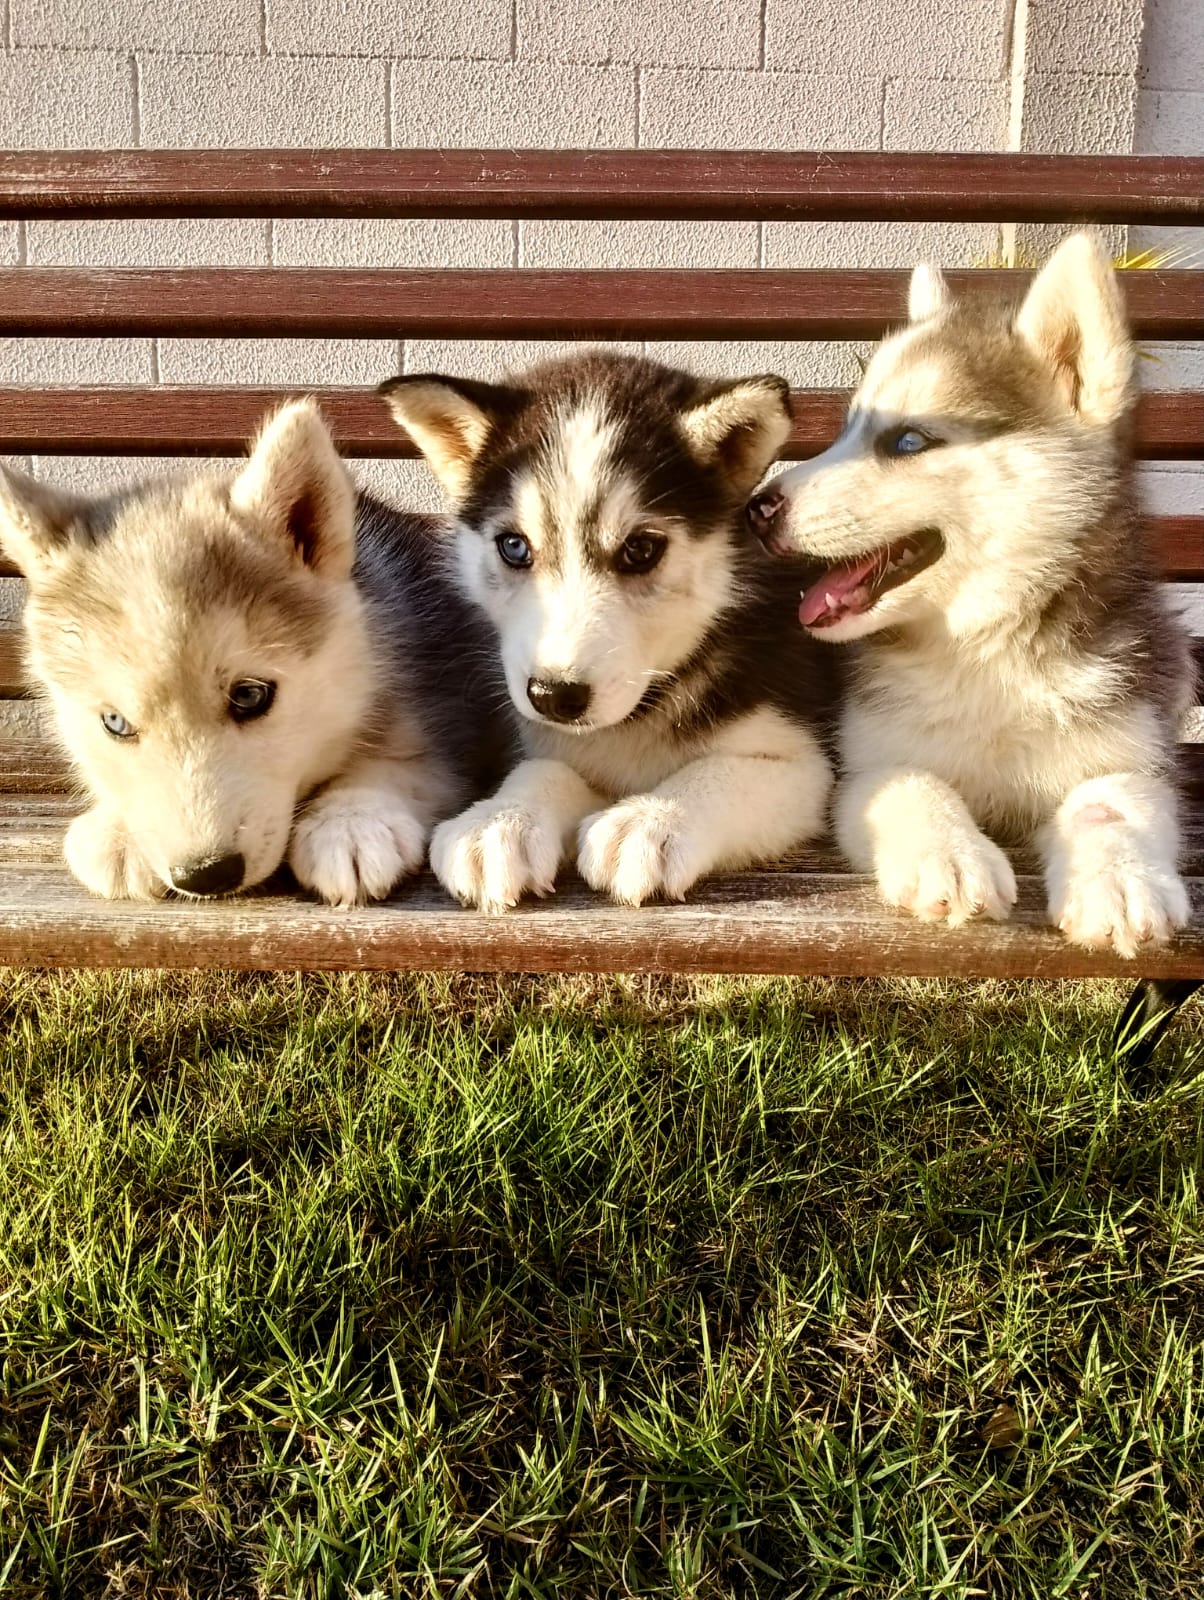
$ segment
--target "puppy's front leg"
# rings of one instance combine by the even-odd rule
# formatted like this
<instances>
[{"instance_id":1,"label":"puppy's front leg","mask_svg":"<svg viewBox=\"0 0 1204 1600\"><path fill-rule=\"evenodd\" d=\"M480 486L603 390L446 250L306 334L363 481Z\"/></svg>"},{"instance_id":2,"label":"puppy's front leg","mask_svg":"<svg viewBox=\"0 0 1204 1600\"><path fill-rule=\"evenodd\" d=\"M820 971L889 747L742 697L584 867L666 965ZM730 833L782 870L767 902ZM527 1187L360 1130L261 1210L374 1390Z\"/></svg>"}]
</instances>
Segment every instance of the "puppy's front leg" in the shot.
<instances>
[{"instance_id":1,"label":"puppy's front leg","mask_svg":"<svg viewBox=\"0 0 1204 1600\"><path fill-rule=\"evenodd\" d=\"M435 829L430 856L434 871L447 891L464 903L495 914L513 906L529 891L543 896L552 892L558 869L568 853L582 817L599 804L600 796L566 763L549 759L530 759L515 768L495 795L468 808L464 813Z\"/></svg>"},{"instance_id":2,"label":"puppy's front leg","mask_svg":"<svg viewBox=\"0 0 1204 1600\"><path fill-rule=\"evenodd\" d=\"M624 904L638 905L658 894L679 901L698 879L719 869L733 869L773 858L822 830L831 786L831 767L816 742L804 734L802 746L791 758L761 754L715 753L690 762L651 792L631 797L585 819L580 830L578 863L586 882Z\"/></svg>"},{"instance_id":3,"label":"puppy's front leg","mask_svg":"<svg viewBox=\"0 0 1204 1600\"><path fill-rule=\"evenodd\" d=\"M1003 852L980 830L964 801L949 785L930 773L903 768L853 774L840 785L836 803L836 829L841 847L857 870L872 872L887 903L910 911L921 919L958 925L980 914L1004 921L1016 899L1014 872Z\"/></svg>"},{"instance_id":4,"label":"puppy's front leg","mask_svg":"<svg viewBox=\"0 0 1204 1600\"><path fill-rule=\"evenodd\" d=\"M118 815L102 804L97 804L74 819L66 831L63 854L74 876L94 894L109 899L151 900L163 897L167 892L167 885L151 868Z\"/></svg>"},{"instance_id":5,"label":"puppy's front leg","mask_svg":"<svg viewBox=\"0 0 1204 1600\"><path fill-rule=\"evenodd\" d=\"M1095 948L1112 946L1122 957L1133 958L1143 944L1165 942L1190 919L1188 896L1177 869L1178 841L1177 801L1172 786L1162 778L1124 772L1096 778L1075 787L1037 838L1045 862L1050 918L1075 943Z\"/></svg>"},{"instance_id":6,"label":"puppy's front leg","mask_svg":"<svg viewBox=\"0 0 1204 1600\"><path fill-rule=\"evenodd\" d=\"M324 787L307 803L295 825L289 849L289 863L300 884L334 905L354 905L385 897L401 879L421 867L436 806L439 772L429 758L403 759L362 758Z\"/></svg>"}]
</instances>

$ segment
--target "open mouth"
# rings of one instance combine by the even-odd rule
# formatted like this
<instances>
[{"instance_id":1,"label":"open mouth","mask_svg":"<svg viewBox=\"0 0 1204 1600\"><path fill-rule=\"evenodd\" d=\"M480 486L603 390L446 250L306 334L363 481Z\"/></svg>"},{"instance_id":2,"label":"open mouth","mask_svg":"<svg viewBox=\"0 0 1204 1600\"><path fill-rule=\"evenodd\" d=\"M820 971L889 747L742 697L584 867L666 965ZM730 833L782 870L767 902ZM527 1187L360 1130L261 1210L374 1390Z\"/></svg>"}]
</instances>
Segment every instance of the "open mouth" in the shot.
<instances>
[{"instance_id":1,"label":"open mouth","mask_svg":"<svg viewBox=\"0 0 1204 1600\"><path fill-rule=\"evenodd\" d=\"M833 626L849 617L861 615L872 609L885 593L909 581L935 563L944 552L945 544L939 529L929 527L888 544L869 554L824 570L802 593L799 610L799 621L808 628L819 629Z\"/></svg>"}]
</instances>

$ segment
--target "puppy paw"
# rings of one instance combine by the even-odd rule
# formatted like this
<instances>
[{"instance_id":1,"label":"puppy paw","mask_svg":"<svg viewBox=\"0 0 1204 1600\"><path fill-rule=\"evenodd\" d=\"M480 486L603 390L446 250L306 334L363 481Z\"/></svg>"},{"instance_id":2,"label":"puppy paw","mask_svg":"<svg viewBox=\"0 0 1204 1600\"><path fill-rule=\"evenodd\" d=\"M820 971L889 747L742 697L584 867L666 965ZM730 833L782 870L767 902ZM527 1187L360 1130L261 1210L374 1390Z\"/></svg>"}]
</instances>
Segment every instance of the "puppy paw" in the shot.
<instances>
[{"instance_id":1,"label":"puppy paw","mask_svg":"<svg viewBox=\"0 0 1204 1600\"><path fill-rule=\"evenodd\" d=\"M551 895L562 856L561 831L554 817L526 805L499 803L496 798L478 802L459 816L438 826L431 840L431 866L445 889L462 903L496 915L514 906L527 894Z\"/></svg>"},{"instance_id":2,"label":"puppy paw","mask_svg":"<svg viewBox=\"0 0 1204 1600\"><path fill-rule=\"evenodd\" d=\"M996 921L1006 920L1016 899L1017 889L1013 869L1003 852L981 832L966 830L943 838L931 833L911 843L902 840L893 848L890 858L878 863L878 882L884 898L890 905L903 909L926 921L943 921L954 927L981 915Z\"/></svg>"},{"instance_id":3,"label":"puppy paw","mask_svg":"<svg viewBox=\"0 0 1204 1600\"><path fill-rule=\"evenodd\" d=\"M332 905L351 906L386 897L403 877L421 868L425 852L426 830L405 799L386 790L334 788L318 796L295 824L289 851L289 864L301 885Z\"/></svg>"},{"instance_id":4,"label":"puppy paw","mask_svg":"<svg viewBox=\"0 0 1204 1600\"><path fill-rule=\"evenodd\" d=\"M1144 945L1165 943L1189 921L1190 908L1185 885L1174 871L1155 863L1130 859L1108 863L1095 872L1071 876L1064 892L1050 901L1050 918L1072 942L1093 949L1113 948L1123 958L1133 959Z\"/></svg>"},{"instance_id":5,"label":"puppy paw","mask_svg":"<svg viewBox=\"0 0 1204 1600\"><path fill-rule=\"evenodd\" d=\"M113 813L94 808L74 819L67 830L64 841L64 856L73 875L95 895L108 899L151 900L161 898L167 893L167 887L136 849L128 833Z\"/></svg>"},{"instance_id":6,"label":"puppy paw","mask_svg":"<svg viewBox=\"0 0 1204 1600\"><path fill-rule=\"evenodd\" d=\"M622 802L587 817L580 827L578 865L584 879L596 890L608 893L621 904L636 906L657 895L679 901L710 865L703 842L689 833L677 802L654 795L641 795Z\"/></svg>"}]
</instances>

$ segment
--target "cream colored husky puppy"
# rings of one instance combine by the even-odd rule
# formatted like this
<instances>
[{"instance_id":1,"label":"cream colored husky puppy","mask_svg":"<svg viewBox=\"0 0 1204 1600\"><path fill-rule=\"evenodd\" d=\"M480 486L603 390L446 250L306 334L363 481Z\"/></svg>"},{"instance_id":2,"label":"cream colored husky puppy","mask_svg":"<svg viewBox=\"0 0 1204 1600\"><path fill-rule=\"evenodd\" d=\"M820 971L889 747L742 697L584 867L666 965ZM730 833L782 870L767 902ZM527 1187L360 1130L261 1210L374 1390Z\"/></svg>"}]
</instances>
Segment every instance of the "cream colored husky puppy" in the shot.
<instances>
[{"instance_id":1,"label":"cream colored husky puppy","mask_svg":"<svg viewBox=\"0 0 1204 1600\"><path fill-rule=\"evenodd\" d=\"M923 918L958 923L978 914L1005 919L1017 894L1012 866L992 837L1034 840L1044 861L1050 918L1075 942L1134 956L1143 944L1167 940L1188 919L1188 899L1179 874L1175 744L1192 685L1187 646L1143 550L1129 452L1135 357L1113 271L1090 236L1078 235L1059 248L1015 314L952 301L939 272L919 266L911 283L910 326L885 341L871 360L838 442L817 458L780 476L750 503L750 521L771 550L824 564L801 598L800 621L815 637L848 645L853 669L841 737L845 774L835 803L839 839L856 867L876 874L884 899Z\"/></svg>"},{"instance_id":2,"label":"cream colored husky puppy","mask_svg":"<svg viewBox=\"0 0 1204 1600\"><path fill-rule=\"evenodd\" d=\"M357 496L315 406L297 401L271 418L242 469L228 479L208 476L159 479L103 500L72 497L16 473L0 473L0 541L29 581L26 621L29 667L50 700L59 736L94 801L66 832L66 861L83 884L103 897L214 896L255 885L288 859L300 883L331 903L348 904L382 896L422 863L432 825L480 792L470 777L478 729L460 727L483 696L435 696L434 687L472 658L473 619L442 576L443 551L436 527ZM425 720L438 707L439 727Z\"/></svg>"}]
</instances>

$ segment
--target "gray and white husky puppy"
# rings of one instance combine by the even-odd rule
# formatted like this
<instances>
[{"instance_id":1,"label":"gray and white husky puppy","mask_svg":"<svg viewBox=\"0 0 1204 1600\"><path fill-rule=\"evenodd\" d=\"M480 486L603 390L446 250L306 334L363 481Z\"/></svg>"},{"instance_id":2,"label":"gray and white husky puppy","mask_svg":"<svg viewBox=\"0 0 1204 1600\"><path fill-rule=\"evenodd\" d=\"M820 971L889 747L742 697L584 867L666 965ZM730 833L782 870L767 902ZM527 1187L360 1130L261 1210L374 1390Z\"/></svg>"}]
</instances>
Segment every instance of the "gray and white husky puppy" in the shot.
<instances>
[{"instance_id":1,"label":"gray and white husky puppy","mask_svg":"<svg viewBox=\"0 0 1204 1600\"><path fill-rule=\"evenodd\" d=\"M1017 895L1012 866L989 834L1035 841L1044 863L1050 918L1075 942L1132 956L1145 944L1164 941L1188 919L1188 899L1178 869L1175 738L1192 693L1188 649L1143 549L1130 452L1135 357L1112 268L1089 235L1062 244L1014 312L955 301L937 271L921 265L910 280L910 325L880 345L851 404L843 434L823 455L780 476L750 503L750 520L771 550L825 564L802 594L800 621L815 637L850 644L851 680L841 733L844 773L835 805L838 837L855 867L875 874L885 900L927 919L958 923L978 914L1005 919Z\"/></svg>"},{"instance_id":2,"label":"gray and white husky puppy","mask_svg":"<svg viewBox=\"0 0 1204 1600\"><path fill-rule=\"evenodd\" d=\"M774 857L823 827L832 773L819 731L830 696L831 657L798 630L792 588L743 528L743 503L782 446L790 427L787 384L777 377L711 382L647 360L599 352L547 362L500 386L432 375L399 378L382 386L395 417L419 444L453 506L460 584L494 624L496 655L521 725L526 756L495 794L435 830L431 862L445 887L464 902L497 912L530 892L549 893L562 862L574 857L589 884L632 906L658 895L680 898L703 874Z\"/></svg>"},{"instance_id":3,"label":"gray and white husky puppy","mask_svg":"<svg viewBox=\"0 0 1204 1600\"><path fill-rule=\"evenodd\" d=\"M29 581L25 618L29 671L48 696L61 741L94 802L68 829L64 853L73 872L93 893L108 897L215 896L259 883L287 857L300 883L331 903L350 904L382 896L422 863L432 826L481 791L472 768L481 757L481 694L473 690L475 618L446 580L437 527L357 495L315 406L301 400L271 417L241 470L229 476L164 477L100 500L68 495L17 473L0 473L0 542Z\"/></svg>"}]
</instances>

